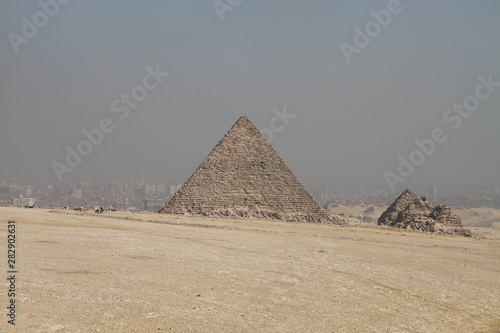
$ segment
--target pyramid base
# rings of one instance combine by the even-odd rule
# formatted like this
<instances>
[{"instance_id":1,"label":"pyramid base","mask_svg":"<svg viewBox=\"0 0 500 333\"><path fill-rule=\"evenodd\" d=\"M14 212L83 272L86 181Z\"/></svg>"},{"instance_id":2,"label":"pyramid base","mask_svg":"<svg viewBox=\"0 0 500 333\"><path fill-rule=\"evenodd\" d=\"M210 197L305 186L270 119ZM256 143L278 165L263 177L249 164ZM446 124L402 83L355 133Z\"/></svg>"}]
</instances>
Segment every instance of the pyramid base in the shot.
<instances>
[{"instance_id":1,"label":"pyramid base","mask_svg":"<svg viewBox=\"0 0 500 333\"><path fill-rule=\"evenodd\" d=\"M231 208L214 210L182 209L172 210L167 208L160 210L160 213L189 216L209 217L228 218L262 219L267 220L274 220L288 222L304 222L324 224L341 224L339 220L338 222L327 214L321 214L322 216L299 213L283 213L262 209L249 209L244 207L240 208Z\"/></svg>"}]
</instances>

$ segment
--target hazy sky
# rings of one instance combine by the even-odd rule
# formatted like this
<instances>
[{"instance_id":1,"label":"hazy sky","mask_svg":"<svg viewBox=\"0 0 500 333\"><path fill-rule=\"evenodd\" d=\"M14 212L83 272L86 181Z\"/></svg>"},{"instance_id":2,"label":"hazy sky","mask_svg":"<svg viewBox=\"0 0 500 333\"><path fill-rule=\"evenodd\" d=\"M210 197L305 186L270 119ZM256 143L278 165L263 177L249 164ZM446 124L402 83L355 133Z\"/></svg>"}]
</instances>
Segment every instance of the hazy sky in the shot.
<instances>
[{"instance_id":1,"label":"hazy sky","mask_svg":"<svg viewBox=\"0 0 500 333\"><path fill-rule=\"evenodd\" d=\"M343 1L243 0L197 1L68 1L42 0L46 10L36 1L2 1L0 8L0 179L39 185L59 182L53 167L57 164L63 182L83 180L97 182L153 179L184 182L239 117L247 114L259 128L274 128L273 146L308 188L357 186L389 190L386 171L406 180L394 182L403 187L436 185L442 187L500 185L500 82L500 51L500 1L457 0L439 1ZM110 133L96 134L89 154L73 167L66 162L67 148L88 152L83 131L99 128L100 124ZM413 160L415 170L405 174L398 171L400 157ZM414 140L429 142L435 129L438 143L430 144L412 154L418 147ZM275 115L285 110L296 118L286 119L286 125ZM453 106L465 103L472 112L453 110ZM158 70L167 74L148 74Z\"/></svg>"}]
</instances>

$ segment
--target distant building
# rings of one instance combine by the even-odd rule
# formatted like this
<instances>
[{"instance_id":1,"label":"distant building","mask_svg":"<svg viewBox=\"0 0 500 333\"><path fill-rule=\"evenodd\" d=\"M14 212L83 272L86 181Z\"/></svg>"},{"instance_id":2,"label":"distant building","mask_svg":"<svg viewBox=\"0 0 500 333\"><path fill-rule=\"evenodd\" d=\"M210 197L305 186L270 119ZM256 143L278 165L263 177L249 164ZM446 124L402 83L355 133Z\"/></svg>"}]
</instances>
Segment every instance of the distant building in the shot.
<instances>
[{"instance_id":1,"label":"distant building","mask_svg":"<svg viewBox=\"0 0 500 333\"><path fill-rule=\"evenodd\" d=\"M151 211L158 211L164 207L166 203L166 199L162 198L158 199L157 198L155 199L144 199L144 210Z\"/></svg>"},{"instance_id":2,"label":"distant building","mask_svg":"<svg viewBox=\"0 0 500 333\"><path fill-rule=\"evenodd\" d=\"M171 196L175 195L175 193L183 186L179 183L176 184L178 185L173 185L169 186L169 193Z\"/></svg>"},{"instance_id":3,"label":"distant building","mask_svg":"<svg viewBox=\"0 0 500 333\"><path fill-rule=\"evenodd\" d=\"M82 190L78 189L75 189L73 192L73 198L80 199L82 198Z\"/></svg>"},{"instance_id":4,"label":"distant building","mask_svg":"<svg viewBox=\"0 0 500 333\"><path fill-rule=\"evenodd\" d=\"M165 185L163 184L146 184L144 190L144 194L147 195L161 195L165 194Z\"/></svg>"},{"instance_id":5,"label":"distant building","mask_svg":"<svg viewBox=\"0 0 500 333\"><path fill-rule=\"evenodd\" d=\"M161 195L166 193L165 186L164 184L156 184L156 193L157 195Z\"/></svg>"},{"instance_id":6,"label":"distant building","mask_svg":"<svg viewBox=\"0 0 500 333\"><path fill-rule=\"evenodd\" d=\"M156 184L147 184L145 185L144 194L147 195L156 195Z\"/></svg>"},{"instance_id":7,"label":"distant building","mask_svg":"<svg viewBox=\"0 0 500 333\"><path fill-rule=\"evenodd\" d=\"M16 206L34 206L36 199L34 198L27 198L22 197L18 198L13 198L13 205Z\"/></svg>"}]
</instances>

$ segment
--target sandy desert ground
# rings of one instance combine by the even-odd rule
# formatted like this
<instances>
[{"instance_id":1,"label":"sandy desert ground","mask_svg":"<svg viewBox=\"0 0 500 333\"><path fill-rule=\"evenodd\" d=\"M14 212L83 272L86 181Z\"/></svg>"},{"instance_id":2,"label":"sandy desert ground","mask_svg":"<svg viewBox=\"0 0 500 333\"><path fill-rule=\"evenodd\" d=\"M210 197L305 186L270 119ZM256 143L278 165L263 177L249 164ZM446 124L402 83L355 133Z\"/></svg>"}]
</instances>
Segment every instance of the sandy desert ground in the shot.
<instances>
[{"instance_id":1,"label":"sandy desert ground","mask_svg":"<svg viewBox=\"0 0 500 333\"><path fill-rule=\"evenodd\" d=\"M7 325L6 315L0 317L0 330L8 332L345 332L474 332L495 333L500 331L500 233L494 222L478 239L397 231L363 225L346 227L250 220L216 220L141 213L112 212L99 215L69 211L0 207L0 251L5 258L0 266L0 275L7 275L6 258L7 220L15 220L17 228L17 326ZM4 279L0 300L6 302L8 282Z\"/></svg>"}]
</instances>

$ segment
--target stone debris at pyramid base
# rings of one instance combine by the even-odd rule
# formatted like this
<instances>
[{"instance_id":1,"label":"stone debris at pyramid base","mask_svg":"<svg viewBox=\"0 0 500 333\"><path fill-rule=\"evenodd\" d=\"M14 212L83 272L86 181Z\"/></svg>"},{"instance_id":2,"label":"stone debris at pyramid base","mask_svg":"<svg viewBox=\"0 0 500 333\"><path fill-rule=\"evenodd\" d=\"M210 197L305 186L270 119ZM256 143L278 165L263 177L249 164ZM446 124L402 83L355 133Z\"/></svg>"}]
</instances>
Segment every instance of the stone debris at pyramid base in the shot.
<instances>
[{"instance_id":1,"label":"stone debris at pyramid base","mask_svg":"<svg viewBox=\"0 0 500 333\"><path fill-rule=\"evenodd\" d=\"M464 229L460 218L456 215L451 214L451 209L445 205L436 205L429 201L424 197L418 197L414 191L408 189L400 195L378 219L378 225L383 225L408 230L412 230L442 234L458 235L467 237L471 237L473 233L468 229Z\"/></svg>"},{"instance_id":2,"label":"stone debris at pyramid base","mask_svg":"<svg viewBox=\"0 0 500 333\"><path fill-rule=\"evenodd\" d=\"M234 207L232 208L207 210L201 209L200 210L196 209L170 210L164 209L159 212L164 213L178 215L202 217L221 218L236 218L249 219L272 220L288 222L305 222L323 224L334 224L341 225L346 224L346 220L336 216L327 215L319 217L315 214L289 213L284 212L282 213L265 209L242 207Z\"/></svg>"},{"instance_id":3,"label":"stone debris at pyramid base","mask_svg":"<svg viewBox=\"0 0 500 333\"><path fill-rule=\"evenodd\" d=\"M186 182L160 212L170 214L197 216L240 218L271 219L290 222L339 223L338 219L330 217L326 212L314 199L248 117L243 116L239 119L219 142Z\"/></svg>"}]
</instances>

